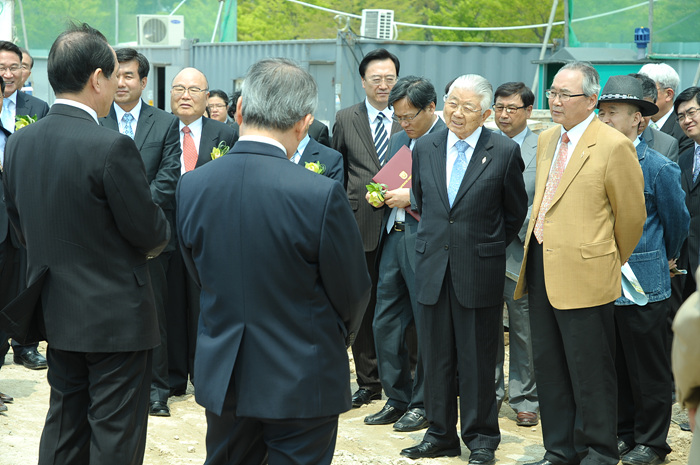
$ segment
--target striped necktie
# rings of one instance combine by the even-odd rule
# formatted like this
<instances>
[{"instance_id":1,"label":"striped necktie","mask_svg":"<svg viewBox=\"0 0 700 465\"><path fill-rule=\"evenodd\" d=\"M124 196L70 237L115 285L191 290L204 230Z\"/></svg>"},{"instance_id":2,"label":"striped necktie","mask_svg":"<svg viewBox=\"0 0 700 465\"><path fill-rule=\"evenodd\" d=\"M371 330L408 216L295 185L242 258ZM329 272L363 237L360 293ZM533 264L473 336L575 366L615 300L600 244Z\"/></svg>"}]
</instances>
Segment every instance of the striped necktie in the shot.
<instances>
[{"instance_id":1,"label":"striped necktie","mask_svg":"<svg viewBox=\"0 0 700 465\"><path fill-rule=\"evenodd\" d=\"M534 230L535 237L540 245L543 241L543 229L545 216L550 206L566 166L568 159L568 144L570 140L567 133L563 133L562 139L555 163L554 167L550 173L546 184L544 196L539 210Z\"/></svg>"},{"instance_id":2,"label":"striped necktie","mask_svg":"<svg viewBox=\"0 0 700 465\"><path fill-rule=\"evenodd\" d=\"M700 145L699 145L695 147L694 157L693 176L693 182L695 183L700 173Z\"/></svg>"},{"instance_id":3,"label":"striped necktie","mask_svg":"<svg viewBox=\"0 0 700 465\"><path fill-rule=\"evenodd\" d=\"M129 112L127 112L123 115L122 119L123 127L124 128L123 133L133 139L134 139L134 133L131 124L134 118L133 117Z\"/></svg>"},{"instance_id":4,"label":"striped necktie","mask_svg":"<svg viewBox=\"0 0 700 465\"><path fill-rule=\"evenodd\" d=\"M452 168L448 190L448 197L450 206L451 208L453 204L467 168L466 151L469 145L465 140L458 140L455 145L458 151L458 154Z\"/></svg>"},{"instance_id":5,"label":"striped necktie","mask_svg":"<svg viewBox=\"0 0 700 465\"><path fill-rule=\"evenodd\" d=\"M388 147L388 137L386 129L384 125L384 115L380 112L377 117L376 121L376 125L374 137L374 143L379 161L381 166L384 164Z\"/></svg>"}]
</instances>

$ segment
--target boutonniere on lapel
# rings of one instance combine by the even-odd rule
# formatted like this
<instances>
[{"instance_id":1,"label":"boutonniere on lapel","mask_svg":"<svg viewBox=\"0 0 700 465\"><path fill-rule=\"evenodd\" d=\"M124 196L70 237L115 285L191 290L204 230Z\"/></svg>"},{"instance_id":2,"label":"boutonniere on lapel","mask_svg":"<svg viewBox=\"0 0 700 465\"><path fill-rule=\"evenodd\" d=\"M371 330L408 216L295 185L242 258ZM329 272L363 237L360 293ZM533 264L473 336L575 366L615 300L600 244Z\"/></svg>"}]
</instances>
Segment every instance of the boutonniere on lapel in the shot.
<instances>
[{"instance_id":1,"label":"boutonniere on lapel","mask_svg":"<svg viewBox=\"0 0 700 465\"><path fill-rule=\"evenodd\" d=\"M369 194L369 203L377 209L384 201L384 196L387 191L388 187L386 184L381 184L374 182L366 185L367 190Z\"/></svg>"},{"instance_id":2,"label":"boutonniere on lapel","mask_svg":"<svg viewBox=\"0 0 700 465\"><path fill-rule=\"evenodd\" d=\"M317 162L305 162L305 168L315 173L320 174L324 174L326 170L326 169L325 165L320 163L320 161L315 161Z\"/></svg>"},{"instance_id":3,"label":"boutonniere on lapel","mask_svg":"<svg viewBox=\"0 0 700 465\"><path fill-rule=\"evenodd\" d=\"M18 115L15 119L15 131L16 131L29 125L36 122L38 118L37 119L37 114L32 117L27 115Z\"/></svg>"},{"instance_id":4,"label":"boutonniere on lapel","mask_svg":"<svg viewBox=\"0 0 700 465\"><path fill-rule=\"evenodd\" d=\"M230 147L224 142L226 141L221 141L218 146L212 149L211 155L211 159L213 160L219 158L224 155L227 154L230 149Z\"/></svg>"}]
</instances>

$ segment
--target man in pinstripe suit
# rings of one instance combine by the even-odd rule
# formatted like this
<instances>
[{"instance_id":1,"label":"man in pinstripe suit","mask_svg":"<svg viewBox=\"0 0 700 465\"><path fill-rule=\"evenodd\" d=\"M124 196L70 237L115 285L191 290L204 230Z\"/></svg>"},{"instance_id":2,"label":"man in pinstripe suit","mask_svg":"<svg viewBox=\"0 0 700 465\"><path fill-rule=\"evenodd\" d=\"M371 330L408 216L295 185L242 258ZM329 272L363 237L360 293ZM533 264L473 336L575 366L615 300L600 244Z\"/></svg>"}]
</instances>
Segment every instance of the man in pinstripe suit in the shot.
<instances>
[{"instance_id":1,"label":"man in pinstripe suit","mask_svg":"<svg viewBox=\"0 0 700 465\"><path fill-rule=\"evenodd\" d=\"M445 99L444 113L447 129L424 137L417 141L413 151L413 175L414 209L421 213L416 240L416 296L419 304L417 313L419 348L423 356L425 375L425 407L430 426L420 444L403 450L400 454L412 458L461 455L460 436L471 452L468 463L475 465L489 465L495 462L494 452L500 441L496 396L493 384L502 311L506 266L506 246L516 237L526 215L527 199L522 173L524 167L518 143L482 127L489 114L494 91L488 81L479 75L465 75L455 79ZM460 398L461 435L457 435L457 394Z\"/></svg>"},{"instance_id":2,"label":"man in pinstripe suit","mask_svg":"<svg viewBox=\"0 0 700 465\"><path fill-rule=\"evenodd\" d=\"M397 57L384 49L370 51L359 64L359 72L367 97L364 101L338 112L333 130L332 142L333 148L342 154L348 197L362 236L368 269L372 280L371 297L360 328L352 348L359 389L352 395L353 407L359 407L382 397L372 325L376 300L376 290L378 278L375 263L384 209L375 209L365 201L366 186L380 169L387 153L389 136L401 130L400 124L392 122L393 110L387 107L389 94L398 77L400 64ZM379 141L380 155L375 144L375 138Z\"/></svg>"}]
</instances>

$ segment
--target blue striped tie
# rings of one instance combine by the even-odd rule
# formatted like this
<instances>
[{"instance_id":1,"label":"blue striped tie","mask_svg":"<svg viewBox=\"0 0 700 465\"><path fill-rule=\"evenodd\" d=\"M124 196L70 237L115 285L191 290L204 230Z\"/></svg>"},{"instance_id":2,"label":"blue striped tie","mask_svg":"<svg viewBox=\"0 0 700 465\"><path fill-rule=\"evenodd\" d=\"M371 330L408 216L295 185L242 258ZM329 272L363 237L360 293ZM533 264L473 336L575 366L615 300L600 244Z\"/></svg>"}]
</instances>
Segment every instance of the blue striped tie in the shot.
<instances>
[{"instance_id":1,"label":"blue striped tie","mask_svg":"<svg viewBox=\"0 0 700 465\"><path fill-rule=\"evenodd\" d=\"M377 117L376 121L376 125L374 137L374 142L376 150L380 165L384 164L387 151L388 147L388 137L387 132L384 125L383 119L384 117L382 113L380 112Z\"/></svg>"},{"instance_id":2,"label":"blue striped tie","mask_svg":"<svg viewBox=\"0 0 700 465\"><path fill-rule=\"evenodd\" d=\"M693 182L695 183L700 173L700 146L695 147L694 157L693 178Z\"/></svg>"},{"instance_id":3,"label":"blue striped tie","mask_svg":"<svg viewBox=\"0 0 700 465\"><path fill-rule=\"evenodd\" d=\"M455 145L458 151L458 155L453 165L448 188L448 196L450 207L452 207L463 178L467 168L466 153L468 145L464 140L458 140Z\"/></svg>"}]
</instances>

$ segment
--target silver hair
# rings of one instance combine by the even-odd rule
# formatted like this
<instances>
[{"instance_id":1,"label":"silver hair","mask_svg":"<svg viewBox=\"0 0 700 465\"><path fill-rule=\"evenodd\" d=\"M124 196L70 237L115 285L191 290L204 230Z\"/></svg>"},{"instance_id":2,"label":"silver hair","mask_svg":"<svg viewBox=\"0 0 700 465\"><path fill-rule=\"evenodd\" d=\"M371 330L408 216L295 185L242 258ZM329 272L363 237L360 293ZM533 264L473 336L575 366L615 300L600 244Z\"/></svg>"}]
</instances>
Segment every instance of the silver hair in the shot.
<instances>
[{"instance_id":1,"label":"silver hair","mask_svg":"<svg viewBox=\"0 0 700 465\"><path fill-rule=\"evenodd\" d=\"M270 58L258 61L250 69L243 84L241 93L242 101L241 111L244 124L256 127L284 131L291 129L296 123L307 115L315 113L318 101L318 91L317 86L312 76L293 61L283 58Z\"/></svg>"},{"instance_id":2,"label":"silver hair","mask_svg":"<svg viewBox=\"0 0 700 465\"><path fill-rule=\"evenodd\" d=\"M454 89L462 89L471 91L481 97L480 104L482 114L489 109L493 100L493 88L487 79L479 75L473 74L468 74L457 77L450 87L448 92L444 99L445 101L451 95Z\"/></svg>"},{"instance_id":3,"label":"silver hair","mask_svg":"<svg viewBox=\"0 0 700 465\"><path fill-rule=\"evenodd\" d=\"M598 72L590 63L584 62L570 62L563 66L556 74L564 70L571 70L580 71L583 77L582 84L582 91L587 98L593 95L599 96L601 88L600 83L600 77Z\"/></svg>"},{"instance_id":4,"label":"silver hair","mask_svg":"<svg viewBox=\"0 0 700 465\"><path fill-rule=\"evenodd\" d=\"M680 78L674 68L665 63L650 63L643 65L639 72L649 77L659 84L660 88L669 88L673 90L674 94L677 94L680 83Z\"/></svg>"}]
</instances>

